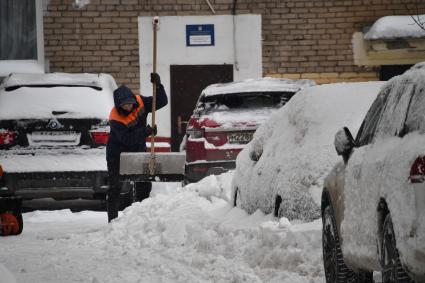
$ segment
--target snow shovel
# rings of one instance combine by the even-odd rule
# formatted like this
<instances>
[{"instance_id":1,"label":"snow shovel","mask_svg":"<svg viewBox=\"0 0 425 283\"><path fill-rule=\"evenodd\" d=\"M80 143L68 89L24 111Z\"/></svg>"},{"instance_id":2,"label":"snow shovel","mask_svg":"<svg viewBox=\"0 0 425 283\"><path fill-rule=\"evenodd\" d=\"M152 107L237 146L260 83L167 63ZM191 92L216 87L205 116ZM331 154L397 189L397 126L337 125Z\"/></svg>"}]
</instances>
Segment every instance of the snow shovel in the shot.
<instances>
[{"instance_id":1,"label":"snow shovel","mask_svg":"<svg viewBox=\"0 0 425 283\"><path fill-rule=\"evenodd\" d=\"M158 181L181 181L184 177L184 173L185 153L169 152L155 153L154 149L155 145L155 137L152 133L150 152L124 153L121 154L120 163L120 171L121 179L133 181L143 181L147 180ZM159 18L154 16L153 21L153 72L156 73L157 53L157 33L159 25ZM153 85L152 108L152 126L156 125L155 117L156 105L156 84Z\"/></svg>"}]
</instances>

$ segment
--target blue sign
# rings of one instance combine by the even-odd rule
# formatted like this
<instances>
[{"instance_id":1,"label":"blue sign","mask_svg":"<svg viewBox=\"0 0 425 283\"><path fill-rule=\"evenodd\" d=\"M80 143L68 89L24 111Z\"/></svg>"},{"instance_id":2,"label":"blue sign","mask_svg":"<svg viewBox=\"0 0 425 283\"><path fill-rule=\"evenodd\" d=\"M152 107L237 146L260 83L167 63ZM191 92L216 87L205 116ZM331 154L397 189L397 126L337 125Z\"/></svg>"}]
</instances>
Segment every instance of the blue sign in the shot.
<instances>
[{"instance_id":1,"label":"blue sign","mask_svg":"<svg viewBox=\"0 0 425 283\"><path fill-rule=\"evenodd\" d=\"M214 29L214 25L212 24L209 24L205 25L186 25L186 46L214 46L215 44Z\"/></svg>"}]
</instances>

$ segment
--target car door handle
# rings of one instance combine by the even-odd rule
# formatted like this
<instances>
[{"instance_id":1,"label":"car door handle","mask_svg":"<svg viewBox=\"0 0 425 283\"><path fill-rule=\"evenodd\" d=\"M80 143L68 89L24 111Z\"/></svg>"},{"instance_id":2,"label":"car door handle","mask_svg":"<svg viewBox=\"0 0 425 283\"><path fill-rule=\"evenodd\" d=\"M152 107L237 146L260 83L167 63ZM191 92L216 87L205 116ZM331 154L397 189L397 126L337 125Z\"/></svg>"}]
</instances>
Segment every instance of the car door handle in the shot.
<instances>
[{"instance_id":1,"label":"car door handle","mask_svg":"<svg viewBox=\"0 0 425 283\"><path fill-rule=\"evenodd\" d=\"M179 135L183 134L182 128L182 124L188 124L188 121L183 121L181 116L179 114L178 119L178 133Z\"/></svg>"}]
</instances>

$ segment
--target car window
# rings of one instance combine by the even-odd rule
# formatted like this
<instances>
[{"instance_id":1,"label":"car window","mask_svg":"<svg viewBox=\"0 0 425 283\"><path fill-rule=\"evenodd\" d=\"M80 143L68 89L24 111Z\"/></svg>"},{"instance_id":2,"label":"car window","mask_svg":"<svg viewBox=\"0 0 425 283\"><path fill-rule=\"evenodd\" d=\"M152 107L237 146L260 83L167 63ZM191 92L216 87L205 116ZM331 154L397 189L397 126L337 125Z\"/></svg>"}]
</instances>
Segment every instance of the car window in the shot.
<instances>
[{"instance_id":1,"label":"car window","mask_svg":"<svg viewBox=\"0 0 425 283\"><path fill-rule=\"evenodd\" d=\"M425 130L425 88L422 84L422 86L418 86L414 89L412 98L407 116L405 124L405 132L406 134L411 132L418 131L424 134Z\"/></svg>"},{"instance_id":2,"label":"car window","mask_svg":"<svg viewBox=\"0 0 425 283\"><path fill-rule=\"evenodd\" d=\"M210 96L206 96L202 98L198 106L200 110L209 111L232 110L246 109L261 108L279 108L283 106L294 94L293 92L254 92L250 93L239 93L222 95Z\"/></svg>"},{"instance_id":3,"label":"car window","mask_svg":"<svg viewBox=\"0 0 425 283\"><path fill-rule=\"evenodd\" d=\"M386 103L388 99L389 91L390 93L390 88L383 88L371 106L360 128L356 140L356 145L361 146L371 143L378 123L381 117Z\"/></svg>"},{"instance_id":4,"label":"car window","mask_svg":"<svg viewBox=\"0 0 425 283\"><path fill-rule=\"evenodd\" d=\"M387 103L386 103L381 117L377 125L375 133L374 139L392 136L400 136L404 134L404 125L406 120L406 116L412 96L414 92L415 86L411 80L407 78L408 79L396 80L390 85L390 90Z\"/></svg>"}]
</instances>

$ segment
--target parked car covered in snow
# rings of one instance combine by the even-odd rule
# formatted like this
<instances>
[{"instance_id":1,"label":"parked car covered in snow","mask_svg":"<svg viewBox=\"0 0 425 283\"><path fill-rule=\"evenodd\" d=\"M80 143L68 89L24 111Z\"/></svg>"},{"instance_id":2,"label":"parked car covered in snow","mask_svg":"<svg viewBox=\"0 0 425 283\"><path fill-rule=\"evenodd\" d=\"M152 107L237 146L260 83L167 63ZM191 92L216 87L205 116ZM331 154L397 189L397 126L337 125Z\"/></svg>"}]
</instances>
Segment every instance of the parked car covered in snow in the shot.
<instances>
[{"instance_id":1,"label":"parked car covered in snow","mask_svg":"<svg viewBox=\"0 0 425 283\"><path fill-rule=\"evenodd\" d=\"M27 199L49 197L59 199L84 198L92 198L104 192L107 184L107 175L104 146L106 144L109 132L108 119L109 113L113 106L113 90L117 87L113 78L106 74L78 74L53 73L49 74L12 74L6 77L0 87L0 163L3 167L4 173L5 190L0 191L0 195L16 195Z\"/></svg>"},{"instance_id":2,"label":"parked car covered in snow","mask_svg":"<svg viewBox=\"0 0 425 283\"><path fill-rule=\"evenodd\" d=\"M295 93L304 88L314 85L314 81L308 80L296 80L272 78L262 78L260 79L251 79L239 82L210 85L202 91L187 127L186 155L185 174L186 180L191 182L199 180L208 175L222 173L235 167L235 159L239 153L252 138L253 134L260 124L266 120L270 115L288 102Z\"/></svg>"},{"instance_id":3,"label":"parked car covered in snow","mask_svg":"<svg viewBox=\"0 0 425 283\"><path fill-rule=\"evenodd\" d=\"M425 282L425 103L425 68L415 67L401 75L393 78L384 86L369 110L354 140L347 126L338 131L335 137L335 146L338 154L344 159L337 163L325 181L322 198L323 238L323 251L325 271L327 282L344 282L348 278L362 277L365 282L372 282L372 271L382 271L383 282L412 282L409 277L419 282Z\"/></svg>"},{"instance_id":4,"label":"parked car covered in snow","mask_svg":"<svg viewBox=\"0 0 425 283\"><path fill-rule=\"evenodd\" d=\"M258 208L265 213L273 213L278 217L285 217L289 219L310 220L320 218L320 198L323 181L337 159L334 153L332 134L343 125L349 125L354 129L358 128L366 112L382 86L383 82L369 82L365 83L342 83L313 86L298 93L282 108L271 116L256 132L253 139L239 155L236 161L236 168L232 183L232 199L234 204L250 213L255 212Z\"/></svg>"}]
</instances>

